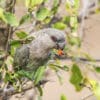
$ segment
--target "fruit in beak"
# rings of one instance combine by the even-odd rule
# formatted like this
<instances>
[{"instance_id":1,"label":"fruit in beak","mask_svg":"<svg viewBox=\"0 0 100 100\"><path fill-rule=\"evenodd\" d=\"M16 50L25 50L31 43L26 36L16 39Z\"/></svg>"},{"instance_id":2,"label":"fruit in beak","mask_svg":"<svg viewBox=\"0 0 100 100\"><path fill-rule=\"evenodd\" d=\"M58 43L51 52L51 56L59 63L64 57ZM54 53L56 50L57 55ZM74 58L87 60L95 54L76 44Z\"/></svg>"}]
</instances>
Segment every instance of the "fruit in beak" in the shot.
<instances>
[{"instance_id":1,"label":"fruit in beak","mask_svg":"<svg viewBox=\"0 0 100 100\"><path fill-rule=\"evenodd\" d=\"M57 53L57 55L61 56L65 54L64 53L63 50L59 49Z\"/></svg>"}]
</instances>

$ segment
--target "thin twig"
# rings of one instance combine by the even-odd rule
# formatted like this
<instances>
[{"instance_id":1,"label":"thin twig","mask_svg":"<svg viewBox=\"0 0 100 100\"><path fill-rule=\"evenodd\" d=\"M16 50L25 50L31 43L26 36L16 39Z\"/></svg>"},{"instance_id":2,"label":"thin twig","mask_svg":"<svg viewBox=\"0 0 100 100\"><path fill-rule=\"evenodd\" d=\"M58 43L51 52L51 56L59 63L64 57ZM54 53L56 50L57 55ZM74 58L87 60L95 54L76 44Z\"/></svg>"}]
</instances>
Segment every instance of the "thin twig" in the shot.
<instances>
[{"instance_id":1,"label":"thin twig","mask_svg":"<svg viewBox=\"0 0 100 100\"><path fill-rule=\"evenodd\" d=\"M85 100L94 95L93 94L93 93L90 94L82 98L82 100Z\"/></svg>"},{"instance_id":2,"label":"thin twig","mask_svg":"<svg viewBox=\"0 0 100 100\"><path fill-rule=\"evenodd\" d=\"M88 62L100 62L100 59L98 58L93 59L93 61L90 60L86 58L80 57L76 57L76 59L81 61ZM73 58L74 57L70 56L65 55L64 57L59 57L57 58L68 60L73 60Z\"/></svg>"},{"instance_id":3,"label":"thin twig","mask_svg":"<svg viewBox=\"0 0 100 100\"><path fill-rule=\"evenodd\" d=\"M15 94L21 93L21 92L24 92L31 89L34 88L34 86L32 82L30 84L26 84L25 86L22 87L22 91L16 91L16 89L14 87L11 87L7 89L6 87L4 90L3 88L0 88L0 96L3 96L5 93L7 96L15 95ZM27 86L26 85L27 85Z\"/></svg>"}]
</instances>

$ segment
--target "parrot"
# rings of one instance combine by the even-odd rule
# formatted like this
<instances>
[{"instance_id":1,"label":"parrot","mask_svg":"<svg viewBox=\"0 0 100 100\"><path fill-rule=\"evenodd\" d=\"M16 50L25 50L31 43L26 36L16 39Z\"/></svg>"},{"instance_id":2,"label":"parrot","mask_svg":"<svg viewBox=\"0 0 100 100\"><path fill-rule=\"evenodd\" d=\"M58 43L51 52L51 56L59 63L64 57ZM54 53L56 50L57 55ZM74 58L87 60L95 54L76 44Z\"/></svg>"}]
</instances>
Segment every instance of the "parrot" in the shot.
<instances>
[{"instance_id":1,"label":"parrot","mask_svg":"<svg viewBox=\"0 0 100 100\"><path fill-rule=\"evenodd\" d=\"M14 65L17 67L15 68L19 67L18 68L30 71L34 71L35 70L41 66L45 65L49 60L51 51L54 49L61 50L63 50L66 44L66 34L62 31L57 29L51 28L45 28L43 29L42 29L36 32L30 33L29 36L33 36L34 38L30 43L26 44L24 44L18 48L16 50L14 58Z\"/></svg>"}]
</instances>

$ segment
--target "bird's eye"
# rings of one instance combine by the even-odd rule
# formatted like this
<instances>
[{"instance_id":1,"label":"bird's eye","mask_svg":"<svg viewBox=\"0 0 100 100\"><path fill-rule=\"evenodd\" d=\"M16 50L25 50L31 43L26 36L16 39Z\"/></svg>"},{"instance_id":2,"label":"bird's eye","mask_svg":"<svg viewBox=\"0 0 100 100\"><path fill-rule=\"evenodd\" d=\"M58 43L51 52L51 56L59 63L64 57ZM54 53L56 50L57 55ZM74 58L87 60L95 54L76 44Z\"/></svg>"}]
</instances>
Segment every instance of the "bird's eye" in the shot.
<instances>
[{"instance_id":1,"label":"bird's eye","mask_svg":"<svg viewBox=\"0 0 100 100\"><path fill-rule=\"evenodd\" d=\"M51 36L51 38L55 43L57 40L58 39L54 36Z\"/></svg>"}]
</instances>

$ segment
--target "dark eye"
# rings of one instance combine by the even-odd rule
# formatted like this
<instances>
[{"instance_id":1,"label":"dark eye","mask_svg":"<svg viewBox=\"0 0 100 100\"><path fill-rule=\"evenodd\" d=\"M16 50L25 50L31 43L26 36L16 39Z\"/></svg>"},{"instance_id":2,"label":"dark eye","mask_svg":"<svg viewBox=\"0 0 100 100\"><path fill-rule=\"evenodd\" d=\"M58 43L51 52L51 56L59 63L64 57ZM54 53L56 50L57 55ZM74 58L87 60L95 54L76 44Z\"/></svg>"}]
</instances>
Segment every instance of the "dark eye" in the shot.
<instances>
[{"instance_id":1,"label":"dark eye","mask_svg":"<svg viewBox=\"0 0 100 100\"><path fill-rule=\"evenodd\" d=\"M51 36L51 38L55 43L57 40L57 38L53 36Z\"/></svg>"}]
</instances>

